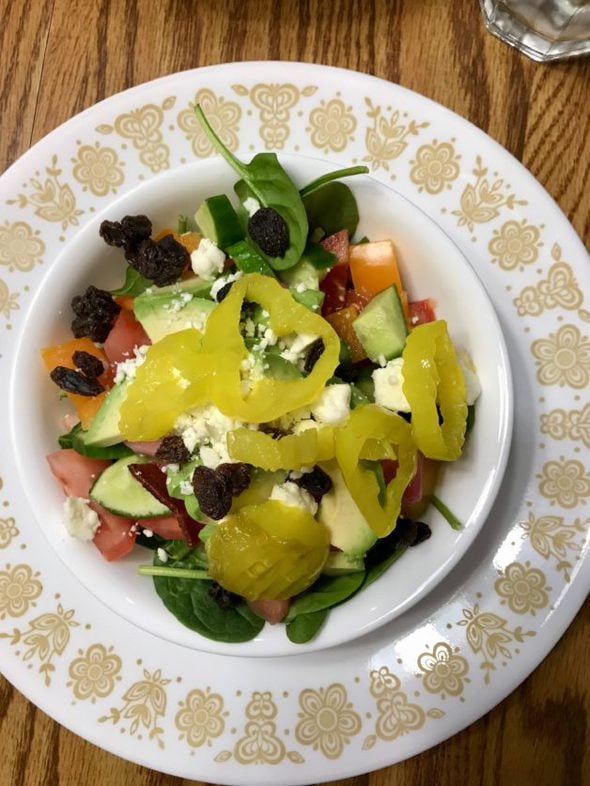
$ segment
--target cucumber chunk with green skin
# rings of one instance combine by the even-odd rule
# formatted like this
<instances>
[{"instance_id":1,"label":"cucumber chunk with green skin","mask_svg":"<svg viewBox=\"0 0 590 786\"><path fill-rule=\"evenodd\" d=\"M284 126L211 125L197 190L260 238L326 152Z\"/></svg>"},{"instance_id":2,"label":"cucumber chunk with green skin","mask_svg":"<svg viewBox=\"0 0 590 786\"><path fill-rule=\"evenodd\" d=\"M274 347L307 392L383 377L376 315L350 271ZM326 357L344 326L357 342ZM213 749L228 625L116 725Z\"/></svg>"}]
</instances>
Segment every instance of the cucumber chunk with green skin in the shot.
<instances>
[{"instance_id":1,"label":"cucumber chunk with green skin","mask_svg":"<svg viewBox=\"0 0 590 786\"><path fill-rule=\"evenodd\" d=\"M225 249L227 254L235 263L237 268L244 273L258 273L275 277L275 273L263 257L245 240L241 240Z\"/></svg>"},{"instance_id":2,"label":"cucumber chunk with green skin","mask_svg":"<svg viewBox=\"0 0 590 786\"><path fill-rule=\"evenodd\" d=\"M71 448L80 454L89 458L104 459L118 459L132 455L133 451L124 444L120 443L104 447L89 445L86 442L88 433L82 429L81 424L77 424L70 432L59 437L58 441L61 448Z\"/></svg>"},{"instance_id":3,"label":"cucumber chunk with green skin","mask_svg":"<svg viewBox=\"0 0 590 786\"><path fill-rule=\"evenodd\" d=\"M222 194L205 199L198 209L195 214L195 220L203 235L214 242L219 248L224 249L243 239L244 235L238 216L226 195Z\"/></svg>"},{"instance_id":4,"label":"cucumber chunk with green skin","mask_svg":"<svg viewBox=\"0 0 590 786\"><path fill-rule=\"evenodd\" d=\"M294 300L314 312L318 312L322 305L325 295L321 290L309 289L302 292L298 292L292 289L291 294Z\"/></svg>"},{"instance_id":5,"label":"cucumber chunk with green skin","mask_svg":"<svg viewBox=\"0 0 590 786\"><path fill-rule=\"evenodd\" d=\"M126 398L130 380L126 379L113 387L107 394L84 437L84 443L86 447L106 447L120 443L124 439L119 429L120 409Z\"/></svg>"},{"instance_id":6,"label":"cucumber chunk with green skin","mask_svg":"<svg viewBox=\"0 0 590 786\"><path fill-rule=\"evenodd\" d=\"M319 275L317 269L307 259L303 258L294 267L280 272L280 277L291 289L296 291L298 286L302 284L305 290L319 290Z\"/></svg>"},{"instance_id":7,"label":"cucumber chunk with green skin","mask_svg":"<svg viewBox=\"0 0 590 786\"><path fill-rule=\"evenodd\" d=\"M94 484L90 492L90 499L98 503L111 512L121 516L137 519L171 515L170 509L157 500L142 484L133 477L128 468L131 463L150 463L151 459L147 457L142 457L134 454L116 462L103 471Z\"/></svg>"},{"instance_id":8,"label":"cucumber chunk with green skin","mask_svg":"<svg viewBox=\"0 0 590 786\"><path fill-rule=\"evenodd\" d=\"M406 321L398 292L395 285L391 285L372 299L353 323L353 328L368 357L374 362L378 362L382 358L388 360L401 356L408 332Z\"/></svg>"}]
</instances>

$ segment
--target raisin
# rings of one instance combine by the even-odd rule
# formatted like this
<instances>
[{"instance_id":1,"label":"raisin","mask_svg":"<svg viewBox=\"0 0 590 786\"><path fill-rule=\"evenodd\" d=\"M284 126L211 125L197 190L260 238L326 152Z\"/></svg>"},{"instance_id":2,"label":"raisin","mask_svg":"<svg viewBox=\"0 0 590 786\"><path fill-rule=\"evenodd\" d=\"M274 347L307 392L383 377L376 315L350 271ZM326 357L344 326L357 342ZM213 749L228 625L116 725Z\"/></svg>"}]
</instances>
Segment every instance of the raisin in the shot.
<instances>
[{"instance_id":1,"label":"raisin","mask_svg":"<svg viewBox=\"0 0 590 786\"><path fill-rule=\"evenodd\" d=\"M103 392L104 388L96 379L89 379L85 376L77 371L61 366L56 366L50 373L51 380L65 391L71 393L84 396L95 396Z\"/></svg>"},{"instance_id":2,"label":"raisin","mask_svg":"<svg viewBox=\"0 0 590 786\"><path fill-rule=\"evenodd\" d=\"M84 351L75 351L72 356L72 360L75 365L77 370L81 372L85 376L90 379L95 379L101 375L104 371L104 366L101 360L94 355Z\"/></svg>"},{"instance_id":3,"label":"raisin","mask_svg":"<svg viewBox=\"0 0 590 786\"><path fill-rule=\"evenodd\" d=\"M218 303L221 303L229 293L232 287L233 283L231 281L224 284L218 291L216 295L216 299Z\"/></svg>"},{"instance_id":4,"label":"raisin","mask_svg":"<svg viewBox=\"0 0 590 786\"><path fill-rule=\"evenodd\" d=\"M269 425L259 426L259 431L264 432L262 433L268 434L274 439L280 439L286 435L286 432L279 428Z\"/></svg>"},{"instance_id":5,"label":"raisin","mask_svg":"<svg viewBox=\"0 0 590 786\"><path fill-rule=\"evenodd\" d=\"M110 293L90 285L82 295L77 295L72 299L71 304L75 317L71 324L71 328L75 337L79 338L87 336L97 342L104 342L107 337L120 310L120 306L115 302Z\"/></svg>"},{"instance_id":6,"label":"raisin","mask_svg":"<svg viewBox=\"0 0 590 786\"><path fill-rule=\"evenodd\" d=\"M190 257L187 250L171 235L166 235L157 242L149 238L143 239L137 248L125 253L128 263L146 278L152 281L158 286L166 286L177 281L190 261Z\"/></svg>"},{"instance_id":7,"label":"raisin","mask_svg":"<svg viewBox=\"0 0 590 786\"><path fill-rule=\"evenodd\" d=\"M143 240L150 237L152 229L151 221L144 215L128 216L123 218L120 222L116 221L103 221L98 232L105 242L109 245L122 248L127 252L131 252L138 247Z\"/></svg>"},{"instance_id":8,"label":"raisin","mask_svg":"<svg viewBox=\"0 0 590 786\"><path fill-rule=\"evenodd\" d=\"M166 462L182 464L188 461L190 457L190 453L180 436L174 435L170 435L163 438L155 454L156 459Z\"/></svg>"},{"instance_id":9,"label":"raisin","mask_svg":"<svg viewBox=\"0 0 590 786\"><path fill-rule=\"evenodd\" d=\"M430 526L423 522L419 521L416 522L417 532L417 536L415 541L413 545L417 545L423 542L431 537L432 532Z\"/></svg>"},{"instance_id":10,"label":"raisin","mask_svg":"<svg viewBox=\"0 0 590 786\"><path fill-rule=\"evenodd\" d=\"M192 479L193 487L201 511L207 516L215 520L219 520L229 513L232 503L232 493L224 477L219 475L212 469L203 466L195 467Z\"/></svg>"},{"instance_id":11,"label":"raisin","mask_svg":"<svg viewBox=\"0 0 590 786\"><path fill-rule=\"evenodd\" d=\"M311 373L317 362L325 350L325 345L322 338L318 338L308 346L304 363L304 372L307 374Z\"/></svg>"},{"instance_id":12,"label":"raisin","mask_svg":"<svg viewBox=\"0 0 590 786\"><path fill-rule=\"evenodd\" d=\"M320 501L322 497L332 489L332 481L330 477L326 472L316 465L312 471L304 474L294 482L312 495L316 502Z\"/></svg>"},{"instance_id":13,"label":"raisin","mask_svg":"<svg viewBox=\"0 0 590 786\"><path fill-rule=\"evenodd\" d=\"M227 590L215 581L208 591L208 594L222 610L227 610L233 608L241 602L242 598L238 595Z\"/></svg>"},{"instance_id":14,"label":"raisin","mask_svg":"<svg viewBox=\"0 0 590 786\"><path fill-rule=\"evenodd\" d=\"M263 207L256 211L250 218L248 222L248 233L252 239L265 254L272 257L284 257L290 245L289 231L287 223L277 211L270 207Z\"/></svg>"},{"instance_id":15,"label":"raisin","mask_svg":"<svg viewBox=\"0 0 590 786\"><path fill-rule=\"evenodd\" d=\"M222 463L215 469L218 476L225 480L227 486L230 490L233 496L237 496L245 491L249 487L251 479L251 469L250 465L240 462L234 463Z\"/></svg>"},{"instance_id":16,"label":"raisin","mask_svg":"<svg viewBox=\"0 0 590 786\"><path fill-rule=\"evenodd\" d=\"M418 527L416 522L408 519L400 518L397 523L395 531L399 542L399 545L409 547L416 545L418 537Z\"/></svg>"}]
</instances>

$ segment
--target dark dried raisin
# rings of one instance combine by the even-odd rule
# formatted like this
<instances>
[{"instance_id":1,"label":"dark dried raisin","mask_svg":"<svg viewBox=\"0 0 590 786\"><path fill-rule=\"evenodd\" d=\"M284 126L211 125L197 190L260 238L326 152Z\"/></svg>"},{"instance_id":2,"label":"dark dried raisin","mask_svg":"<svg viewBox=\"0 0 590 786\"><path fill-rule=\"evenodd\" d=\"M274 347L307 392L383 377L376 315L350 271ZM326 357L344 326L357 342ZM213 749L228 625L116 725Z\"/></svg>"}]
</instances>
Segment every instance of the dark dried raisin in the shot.
<instances>
[{"instance_id":1,"label":"dark dried raisin","mask_svg":"<svg viewBox=\"0 0 590 786\"><path fill-rule=\"evenodd\" d=\"M240 462L234 463L221 463L216 469L217 475L223 479L230 490L233 496L237 496L245 491L249 487L251 479L251 469L250 465Z\"/></svg>"},{"instance_id":2,"label":"dark dried raisin","mask_svg":"<svg viewBox=\"0 0 590 786\"><path fill-rule=\"evenodd\" d=\"M105 341L120 310L120 306L114 301L110 293L90 285L82 295L77 295L72 299L71 304L75 317L71 324L72 332L76 338L88 336L94 341L99 342Z\"/></svg>"},{"instance_id":3,"label":"dark dried raisin","mask_svg":"<svg viewBox=\"0 0 590 786\"><path fill-rule=\"evenodd\" d=\"M263 207L256 211L250 218L248 222L248 233L252 239L264 253L272 257L283 257L288 249L290 244L289 231L287 223L275 209L268 207Z\"/></svg>"},{"instance_id":4,"label":"dark dried raisin","mask_svg":"<svg viewBox=\"0 0 590 786\"><path fill-rule=\"evenodd\" d=\"M418 527L416 522L408 519L400 518L397 523L395 531L400 545L408 547L414 546L416 544L418 536Z\"/></svg>"},{"instance_id":5,"label":"dark dried raisin","mask_svg":"<svg viewBox=\"0 0 590 786\"><path fill-rule=\"evenodd\" d=\"M142 240L138 247L131 252L126 252L127 262L146 278L153 281L157 286L165 286L176 282L180 277L183 271L190 261L190 256L184 246L174 239L173 235L166 235L157 242L149 238Z\"/></svg>"},{"instance_id":6,"label":"dark dried raisin","mask_svg":"<svg viewBox=\"0 0 590 786\"><path fill-rule=\"evenodd\" d=\"M182 464L188 461L190 457L190 453L180 436L174 435L170 435L163 438L155 454L156 459L166 462Z\"/></svg>"},{"instance_id":7,"label":"dark dried raisin","mask_svg":"<svg viewBox=\"0 0 590 786\"><path fill-rule=\"evenodd\" d=\"M322 338L319 338L310 344L307 350L304 363L304 372L308 374L311 373L315 365L325 350L324 342Z\"/></svg>"},{"instance_id":8,"label":"dark dried raisin","mask_svg":"<svg viewBox=\"0 0 590 786\"><path fill-rule=\"evenodd\" d=\"M193 488L202 513L215 520L219 520L229 513L232 503L232 493L224 478L211 469L204 466L195 467L192 479Z\"/></svg>"},{"instance_id":9,"label":"dark dried raisin","mask_svg":"<svg viewBox=\"0 0 590 786\"><path fill-rule=\"evenodd\" d=\"M144 215L128 216L123 218L120 222L116 221L103 221L100 227L99 234L108 245L122 248L127 252L131 252L138 247L143 240L150 237L152 229L151 221Z\"/></svg>"},{"instance_id":10,"label":"dark dried raisin","mask_svg":"<svg viewBox=\"0 0 590 786\"><path fill-rule=\"evenodd\" d=\"M84 351L75 351L72 356L72 360L76 367L76 369L90 379L95 379L101 375L104 371L104 367L103 363L99 358L92 354Z\"/></svg>"},{"instance_id":11,"label":"dark dried raisin","mask_svg":"<svg viewBox=\"0 0 590 786\"><path fill-rule=\"evenodd\" d=\"M71 393L84 396L95 396L103 392L104 388L96 379L89 379L85 376L77 371L62 366L58 366L49 373L52 381L65 391Z\"/></svg>"},{"instance_id":12,"label":"dark dried raisin","mask_svg":"<svg viewBox=\"0 0 590 786\"><path fill-rule=\"evenodd\" d=\"M269 435L274 439L280 439L285 436L286 436L286 432L280 428L269 425L264 425L259 427L259 431Z\"/></svg>"},{"instance_id":13,"label":"dark dried raisin","mask_svg":"<svg viewBox=\"0 0 590 786\"><path fill-rule=\"evenodd\" d=\"M230 281L224 284L218 291L216 295L216 299L218 303L221 303L229 293L234 283Z\"/></svg>"},{"instance_id":14,"label":"dark dried raisin","mask_svg":"<svg viewBox=\"0 0 590 786\"><path fill-rule=\"evenodd\" d=\"M312 495L316 502L320 501L322 497L332 489L332 481L330 477L326 472L316 465L311 472L305 473L295 481L300 487L307 491Z\"/></svg>"},{"instance_id":15,"label":"dark dried raisin","mask_svg":"<svg viewBox=\"0 0 590 786\"><path fill-rule=\"evenodd\" d=\"M233 608L241 602L242 598L238 595L227 590L215 581L208 591L208 594L222 610L227 610Z\"/></svg>"},{"instance_id":16,"label":"dark dried raisin","mask_svg":"<svg viewBox=\"0 0 590 786\"><path fill-rule=\"evenodd\" d=\"M421 543L430 538L432 533L429 525L423 522L419 521L416 522L417 532L417 536L415 541L413 545L417 545Z\"/></svg>"}]
</instances>

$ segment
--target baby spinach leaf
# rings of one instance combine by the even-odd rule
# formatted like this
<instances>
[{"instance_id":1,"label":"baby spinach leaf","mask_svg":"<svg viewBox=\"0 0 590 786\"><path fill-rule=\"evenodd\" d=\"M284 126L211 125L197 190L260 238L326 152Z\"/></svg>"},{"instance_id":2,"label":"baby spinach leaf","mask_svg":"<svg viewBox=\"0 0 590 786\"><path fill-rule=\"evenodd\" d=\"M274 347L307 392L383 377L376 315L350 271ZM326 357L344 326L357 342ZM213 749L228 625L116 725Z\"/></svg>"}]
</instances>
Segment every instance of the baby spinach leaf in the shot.
<instances>
[{"instance_id":1,"label":"baby spinach leaf","mask_svg":"<svg viewBox=\"0 0 590 786\"><path fill-rule=\"evenodd\" d=\"M312 266L318 270L324 270L333 266L336 260L336 256L322 247L319 243L309 241L306 245L302 259L308 261Z\"/></svg>"},{"instance_id":2,"label":"baby spinach leaf","mask_svg":"<svg viewBox=\"0 0 590 786\"><path fill-rule=\"evenodd\" d=\"M289 235L289 246L283 257L270 257L264 253L250 240L272 268L277 270L288 269L298 262L304 250L307 238L308 228L306 213L299 191L279 162L275 153L259 153L247 164L242 163L223 143L209 124L200 106L196 105L195 112L197 118L210 142L219 153L235 170L247 188L248 194L257 200L261 206L273 208L287 224Z\"/></svg>"},{"instance_id":3,"label":"baby spinach leaf","mask_svg":"<svg viewBox=\"0 0 590 786\"><path fill-rule=\"evenodd\" d=\"M136 296L142 294L148 287L153 286L153 283L132 267L128 266L126 270L124 283L119 289L111 290L111 294L115 296Z\"/></svg>"},{"instance_id":4,"label":"baby spinach leaf","mask_svg":"<svg viewBox=\"0 0 590 786\"><path fill-rule=\"evenodd\" d=\"M362 586L365 576L365 571L352 573L338 576L329 576L323 575L307 590L295 599L290 608L285 621L290 622L300 614L308 614L330 608L351 597Z\"/></svg>"},{"instance_id":5,"label":"baby spinach leaf","mask_svg":"<svg viewBox=\"0 0 590 786\"><path fill-rule=\"evenodd\" d=\"M359 213L356 200L350 188L341 182L331 182L314 190L303 198L303 202L307 216L310 232L321 227L328 236L344 229L348 229L350 238L354 235L359 221Z\"/></svg>"},{"instance_id":6,"label":"baby spinach leaf","mask_svg":"<svg viewBox=\"0 0 590 786\"><path fill-rule=\"evenodd\" d=\"M363 585L363 589L370 585L376 580L406 551L407 547L399 545L398 539L394 537L395 531L391 535L379 540L375 546L368 552L365 559L366 575L365 581Z\"/></svg>"},{"instance_id":7,"label":"baby spinach leaf","mask_svg":"<svg viewBox=\"0 0 590 786\"><path fill-rule=\"evenodd\" d=\"M304 197L320 187L334 180L339 180L343 178L360 174L369 174L369 167L362 165L345 168L328 173L319 177L300 190L301 197Z\"/></svg>"},{"instance_id":8,"label":"baby spinach leaf","mask_svg":"<svg viewBox=\"0 0 590 786\"><path fill-rule=\"evenodd\" d=\"M290 641L297 644L305 643L313 639L323 624L329 613L329 608L318 611L305 614L299 614L293 621L286 623L286 632Z\"/></svg>"}]
</instances>

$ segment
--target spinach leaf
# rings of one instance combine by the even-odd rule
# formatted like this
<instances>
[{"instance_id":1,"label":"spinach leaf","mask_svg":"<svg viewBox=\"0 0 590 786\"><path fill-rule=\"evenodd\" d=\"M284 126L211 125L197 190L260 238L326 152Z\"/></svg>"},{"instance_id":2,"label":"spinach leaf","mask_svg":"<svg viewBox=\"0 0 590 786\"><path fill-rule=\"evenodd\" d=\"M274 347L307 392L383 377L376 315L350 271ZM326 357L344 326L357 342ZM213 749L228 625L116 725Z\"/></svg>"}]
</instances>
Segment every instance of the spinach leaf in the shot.
<instances>
[{"instance_id":1,"label":"spinach leaf","mask_svg":"<svg viewBox=\"0 0 590 786\"><path fill-rule=\"evenodd\" d=\"M178 234L185 234L188 230L188 217L183 214L179 214L177 221L177 230Z\"/></svg>"},{"instance_id":2,"label":"spinach leaf","mask_svg":"<svg viewBox=\"0 0 590 786\"><path fill-rule=\"evenodd\" d=\"M306 213L299 191L279 162L275 153L258 153L249 164L244 164L227 149L208 122L200 106L196 105L195 113L204 132L214 147L236 171L245 184L249 192L262 206L273 208L286 222L289 233L289 247L283 257L270 257L264 253L251 241L271 267L278 270L288 269L298 262L304 250L307 238L308 228Z\"/></svg>"},{"instance_id":3,"label":"spinach leaf","mask_svg":"<svg viewBox=\"0 0 590 786\"><path fill-rule=\"evenodd\" d=\"M334 171L321 176L313 181L299 191L303 198L320 187L332 181L359 174L369 174L369 168L363 165L359 165Z\"/></svg>"},{"instance_id":4,"label":"spinach leaf","mask_svg":"<svg viewBox=\"0 0 590 786\"><path fill-rule=\"evenodd\" d=\"M468 405L467 410L466 426L465 433L465 438L469 435L473 428L475 424L476 412L475 404L471 404L473 405Z\"/></svg>"},{"instance_id":5,"label":"spinach leaf","mask_svg":"<svg viewBox=\"0 0 590 786\"><path fill-rule=\"evenodd\" d=\"M163 547L170 543L163 538L155 534L148 538L141 529L137 534L136 537L135 543L150 550L154 551L161 547Z\"/></svg>"},{"instance_id":6,"label":"spinach leaf","mask_svg":"<svg viewBox=\"0 0 590 786\"><path fill-rule=\"evenodd\" d=\"M333 266L336 261L336 256L322 247L319 243L309 241L306 245L302 259L308 261L316 270L325 270Z\"/></svg>"},{"instance_id":7,"label":"spinach leaf","mask_svg":"<svg viewBox=\"0 0 590 786\"><path fill-rule=\"evenodd\" d=\"M225 249L228 255L235 263L237 268L244 273L259 273L273 277L275 277L274 271L267 262L260 252L252 246L248 240L241 240Z\"/></svg>"},{"instance_id":8,"label":"spinach leaf","mask_svg":"<svg viewBox=\"0 0 590 786\"><path fill-rule=\"evenodd\" d=\"M76 424L67 434L61 435L58 439L58 443L61 448L69 448L73 449L81 455L91 458L102 459L119 459L133 454L132 450L122 443L106 447L102 447L86 445L84 439L86 432L82 428L80 424Z\"/></svg>"},{"instance_id":9,"label":"spinach leaf","mask_svg":"<svg viewBox=\"0 0 590 786\"><path fill-rule=\"evenodd\" d=\"M322 575L313 585L294 600L286 617L286 622L291 622L300 614L307 614L331 608L352 596L361 586L365 578L365 571L336 576Z\"/></svg>"},{"instance_id":10,"label":"spinach leaf","mask_svg":"<svg viewBox=\"0 0 590 786\"><path fill-rule=\"evenodd\" d=\"M436 495L432 495L431 499L431 503L445 519L453 530L461 530L463 525L460 521L440 499Z\"/></svg>"},{"instance_id":11,"label":"spinach leaf","mask_svg":"<svg viewBox=\"0 0 590 786\"><path fill-rule=\"evenodd\" d=\"M286 630L287 636L291 642L298 644L305 643L313 639L323 624L329 613L329 608L306 614L299 614L293 621L286 623Z\"/></svg>"},{"instance_id":12,"label":"spinach leaf","mask_svg":"<svg viewBox=\"0 0 590 786\"><path fill-rule=\"evenodd\" d=\"M153 283L132 267L128 266L126 270L124 284L119 288L110 291L111 295L132 296L136 296L142 294L148 287L153 286Z\"/></svg>"},{"instance_id":13,"label":"spinach leaf","mask_svg":"<svg viewBox=\"0 0 590 786\"><path fill-rule=\"evenodd\" d=\"M363 585L363 589L370 585L376 580L406 551L407 547L399 544L399 540L394 530L391 534L377 541L375 545L367 554L365 559L366 577Z\"/></svg>"},{"instance_id":14,"label":"spinach leaf","mask_svg":"<svg viewBox=\"0 0 590 786\"><path fill-rule=\"evenodd\" d=\"M303 200L310 231L312 232L318 228L322 228L327 235L330 235L347 228L350 237L354 236L359 220L359 213L356 200L350 188L341 182L330 182L306 195Z\"/></svg>"}]
</instances>

